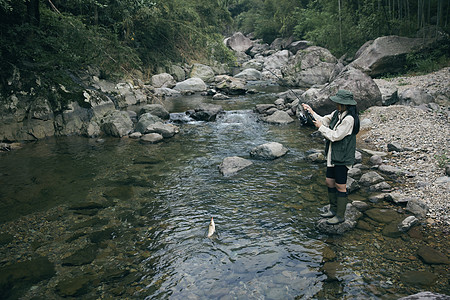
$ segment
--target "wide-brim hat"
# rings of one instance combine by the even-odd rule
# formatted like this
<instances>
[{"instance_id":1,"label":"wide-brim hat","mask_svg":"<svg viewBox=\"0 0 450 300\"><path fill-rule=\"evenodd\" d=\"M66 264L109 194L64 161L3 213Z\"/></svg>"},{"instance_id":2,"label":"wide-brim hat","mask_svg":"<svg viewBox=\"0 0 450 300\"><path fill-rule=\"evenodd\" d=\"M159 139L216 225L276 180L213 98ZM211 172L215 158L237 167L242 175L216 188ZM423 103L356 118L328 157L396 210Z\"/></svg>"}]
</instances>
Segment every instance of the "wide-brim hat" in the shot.
<instances>
[{"instance_id":1,"label":"wide-brim hat","mask_svg":"<svg viewBox=\"0 0 450 300\"><path fill-rule=\"evenodd\" d=\"M357 102L354 100L352 92L342 89L343 90L338 90L337 94L335 96L331 96L330 99L334 102L339 104L348 105L357 105Z\"/></svg>"}]
</instances>

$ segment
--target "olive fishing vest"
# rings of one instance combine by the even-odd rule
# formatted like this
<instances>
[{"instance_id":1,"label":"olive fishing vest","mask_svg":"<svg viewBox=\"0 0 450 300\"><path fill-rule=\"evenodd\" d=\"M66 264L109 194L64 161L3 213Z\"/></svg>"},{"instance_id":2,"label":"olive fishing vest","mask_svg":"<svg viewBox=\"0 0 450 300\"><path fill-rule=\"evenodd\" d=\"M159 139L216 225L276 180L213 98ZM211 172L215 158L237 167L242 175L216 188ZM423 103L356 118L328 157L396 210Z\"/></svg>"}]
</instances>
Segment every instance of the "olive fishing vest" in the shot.
<instances>
[{"instance_id":1,"label":"olive fishing vest","mask_svg":"<svg viewBox=\"0 0 450 300\"><path fill-rule=\"evenodd\" d=\"M356 139L356 134L350 134L345 137L341 140L332 143L331 163L335 165L353 165L355 161ZM329 128L332 130L339 120L338 115L338 111L336 111L333 116L330 122ZM330 142L328 139L326 142L325 155L329 154L328 153ZM341 123L349 114L346 114L340 122Z\"/></svg>"}]
</instances>

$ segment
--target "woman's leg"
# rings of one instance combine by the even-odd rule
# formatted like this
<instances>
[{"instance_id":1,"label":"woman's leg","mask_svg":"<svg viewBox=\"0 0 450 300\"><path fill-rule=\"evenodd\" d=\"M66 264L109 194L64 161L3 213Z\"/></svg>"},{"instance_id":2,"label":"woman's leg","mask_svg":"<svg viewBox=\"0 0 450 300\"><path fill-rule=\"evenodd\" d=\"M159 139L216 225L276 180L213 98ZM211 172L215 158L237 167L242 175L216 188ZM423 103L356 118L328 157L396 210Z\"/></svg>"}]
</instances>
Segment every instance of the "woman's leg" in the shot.
<instances>
[{"instance_id":1,"label":"woman's leg","mask_svg":"<svg viewBox=\"0 0 450 300\"><path fill-rule=\"evenodd\" d=\"M337 209L337 191L335 185L334 172L334 168L327 168L326 184L328 189L328 197L330 205L330 207L329 211L321 214L320 215L325 218L330 218L335 216Z\"/></svg>"},{"instance_id":2,"label":"woman's leg","mask_svg":"<svg viewBox=\"0 0 450 300\"><path fill-rule=\"evenodd\" d=\"M346 189L347 174L348 170L346 166L335 166L335 187L337 191L336 193L337 203L336 212L335 216L331 219L326 222L329 224L334 225L343 222L345 219L345 214L347 202L347 187Z\"/></svg>"}]
</instances>

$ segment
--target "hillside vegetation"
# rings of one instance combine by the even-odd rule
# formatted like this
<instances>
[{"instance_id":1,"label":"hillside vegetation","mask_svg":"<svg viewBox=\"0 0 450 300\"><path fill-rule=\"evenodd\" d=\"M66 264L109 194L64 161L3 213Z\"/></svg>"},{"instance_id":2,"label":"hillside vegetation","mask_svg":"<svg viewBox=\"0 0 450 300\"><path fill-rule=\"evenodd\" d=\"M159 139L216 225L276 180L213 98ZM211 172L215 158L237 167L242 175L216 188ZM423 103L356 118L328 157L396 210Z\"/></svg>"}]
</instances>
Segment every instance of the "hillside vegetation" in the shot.
<instances>
[{"instance_id":1,"label":"hillside vegetation","mask_svg":"<svg viewBox=\"0 0 450 300\"><path fill-rule=\"evenodd\" d=\"M363 43L380 36L393 34L406 36L429 35L441 35L450 32L449 17L450 2L441 0L418 1L398 0L276 0L213 0L209 1L191 0L80 0L74 1L52 0L0 0L0 87L3 94L8 94L16 70L20 70L20 75L30 74L30 85L34 84L33 74L38 73L41 87L48 88L54 83L70 82L67 72L92 66L98 67L103 78L122 77L130 73L138 74L145 79L173 63L184 63L217 61L233 65L233 55L222 43L224 37L238 30L270 43L277 37L287 37L292 36L296 39L305 39L328 49L337 57L346 54L351 57ZM411 68L419 71L448 65L449 43L440 48L409 56Z\"/></svg>"}]
</instances>

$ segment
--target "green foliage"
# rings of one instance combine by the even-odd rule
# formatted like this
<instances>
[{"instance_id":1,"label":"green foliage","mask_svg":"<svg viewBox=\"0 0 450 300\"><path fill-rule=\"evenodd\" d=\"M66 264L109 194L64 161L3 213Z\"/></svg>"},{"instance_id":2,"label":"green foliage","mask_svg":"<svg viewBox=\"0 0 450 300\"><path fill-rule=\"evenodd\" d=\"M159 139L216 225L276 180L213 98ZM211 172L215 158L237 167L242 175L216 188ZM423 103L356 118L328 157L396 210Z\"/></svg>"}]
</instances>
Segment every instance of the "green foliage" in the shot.
<instances>
[{"instance_id":1,"label":"green foliage","mask_svg":"<svg viewBox=\"0 0 450 300\"><path fill-rule=\"evenodd\" d=\"M407 66L407 72L412 73L417 73L422 74L431 72L450 65L450 43L449 39L444 39L434 43L429 47L413 53L408 54L406 58Z\"/></svg>"},{"instance_id":2,"label":"green foliage","mask_svg":"<svg viewBox=\"0 0 450 300\"><path fill-rule=\"evenodd\" d=\"M443 168L448 164L450 163L450 157L447 156L447 151L445 150L440 154L435 155L436 162L439 168Z\"/></svg>"}]
</instances>

